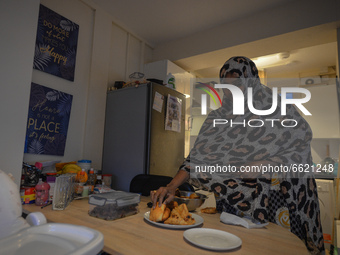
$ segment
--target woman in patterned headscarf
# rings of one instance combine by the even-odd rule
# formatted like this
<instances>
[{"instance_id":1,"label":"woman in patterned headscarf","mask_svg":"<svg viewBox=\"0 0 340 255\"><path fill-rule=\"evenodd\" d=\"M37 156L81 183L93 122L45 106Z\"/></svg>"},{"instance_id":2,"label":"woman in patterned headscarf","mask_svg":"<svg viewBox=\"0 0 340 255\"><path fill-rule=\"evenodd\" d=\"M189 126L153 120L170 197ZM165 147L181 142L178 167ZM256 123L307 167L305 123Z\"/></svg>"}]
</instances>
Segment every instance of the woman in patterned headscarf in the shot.
<instances>
[{"instance_id":1,"label":"woman in patterned headscarf","mask_svg":"<svg viewBox=\"0 0 340 255\"><path fill-rule=\"evenodd\" d=\"M188 180L194 185L202 189L214 191L219 211L224 211L238 215L247 215L260 222L272 222L289 229L303 241L312 254L321 254L324 249L316 184L312 174L298 174L292 169L302 168L306 170L312 165L312 161L310 144L312 137L312 133L308 124L292 105L287 105L286 115L282 115L280 98L278 98L277 109L268 115L256 115L249 110L247 99L250 87L252 92L252 104L256 110L270 110L273 103L273 93L269 88L261 84L255 64L249 59L245 57L232 57L223 66L220 71L220 79L222 84L231 84L242 90L244 97L244 114L238 115L233 113L233 98L229 89L223 89L224 95L222 106L209 114L202 127L192 150L171 183L151 194L154 205L157 200L162 201L166 197L166 203L172 200L176 189L179 185ZM257 169L280 169L274 173L248 172L242 172L246 169ZM217 168L229 167L234 172L208 172L209 166Z\"/></svg>"}]
</instances>

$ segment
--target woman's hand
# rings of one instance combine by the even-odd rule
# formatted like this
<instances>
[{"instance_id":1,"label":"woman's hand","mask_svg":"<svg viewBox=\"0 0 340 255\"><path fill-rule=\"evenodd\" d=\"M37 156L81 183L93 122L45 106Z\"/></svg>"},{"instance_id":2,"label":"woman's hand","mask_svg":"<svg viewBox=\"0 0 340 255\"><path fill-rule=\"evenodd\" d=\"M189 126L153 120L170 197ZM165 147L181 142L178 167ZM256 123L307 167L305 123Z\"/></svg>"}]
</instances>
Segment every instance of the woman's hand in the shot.
<instances>
[{"instance_id":1,"label":"woman's hand","mask_svg":"<svg viewBox=\"0 0 340 255\"><path fill-rule=\"evenodd\" d=\"M153 208L155 207L157 202L159 202L159 207L164 202L165 204L170 202L174 199L176 189L185 182L189 179L189 173L188 173L184 170L179 170L176 175L169 184L165 187L160 187L158 190L150 192L151 198L151 200L153 204ZM165 200L165 201L162 200L166 199Z\"/></svg>"},{"instance_id":2,"label":"woman's hand","mask_svg":"<svg viewBox=\"0 0 340 255\"><path fill-rule=\"evenodd\" d=\"M157 190L153 191L150 192L151 198L151 200L153 204L153 208L155 208L157 201L160 207L163 202L163 199L165 204L166 204L172 201L175 195L176 187L167 186L165 187L161 187Z\"/></svg>"}]
</instances>

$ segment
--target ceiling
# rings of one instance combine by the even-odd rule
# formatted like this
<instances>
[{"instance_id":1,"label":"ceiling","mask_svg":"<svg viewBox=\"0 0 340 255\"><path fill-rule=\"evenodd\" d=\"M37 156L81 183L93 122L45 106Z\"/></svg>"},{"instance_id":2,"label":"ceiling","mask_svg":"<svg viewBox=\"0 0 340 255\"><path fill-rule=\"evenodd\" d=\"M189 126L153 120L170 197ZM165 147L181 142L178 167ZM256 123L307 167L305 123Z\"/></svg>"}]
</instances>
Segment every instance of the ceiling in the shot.
<instances>
[{"instance_id":1,"label":"ceiling","mask_svg":"<svg viewBox=\"0 0 340 255\"><path fill-rule=\"evenodd\" d=\"M110 13L115 18L114 22L141 38L153 47L175 40L237 20L243 17L274 8L279 8L279 6L297 0L244 0L240 1L230 0L167 0L163 1L155 0L145 0L141 1L131 0L91 0L96 4ZM289 58L283 60L285 65L273 67L263 67L269 76L279 76L285 74L301 72L304 70L322 68L336 65L337 46L335 40L327 40L311 43L308 34L299 34L302 43L305 40L306 44L300 44L298 50L296 45L292 46L288 51L281 48L279 42L276 49L273 48L271 53L279 53L283 50L289 53ZM228 54L220 54L220 52L212 52L174 62L200 77L216 77L221 66L226 59L220 59L224 56L228 56ZM253 51L259 51L260 45L252 44L245 44L237 47L237 52L245 52L250 57L258 56ZM197 63L206 63L205 66L198 66ZM320 37L329 37L329 34L321 35L320 33ZM228 48L224 50L228 53Z\"/></svg>"}]
</instances>

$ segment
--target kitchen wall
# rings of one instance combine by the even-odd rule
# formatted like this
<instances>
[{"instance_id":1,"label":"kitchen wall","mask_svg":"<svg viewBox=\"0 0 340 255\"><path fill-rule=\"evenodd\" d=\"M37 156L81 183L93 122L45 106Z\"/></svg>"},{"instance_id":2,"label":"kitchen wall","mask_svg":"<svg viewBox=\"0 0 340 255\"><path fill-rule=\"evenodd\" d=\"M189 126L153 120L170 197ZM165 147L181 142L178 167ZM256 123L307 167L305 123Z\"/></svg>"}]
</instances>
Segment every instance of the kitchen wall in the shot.
<instances>
[{"instance_id":1,"label":"kitchen wall","mask_svg":"<svg viewBox=\"0 0 340 255\"><path fill-rule=\"evenodd\" d=\"M49 160L69 161L84 158L93 159L93 167L100 168L103 139L106 93L107 87L112 85L116 80L126 80L129 74L135 71L143 71L142 67L144 63L152 60L165 59L175 60L224 48L272 36L277 34L291 32L300 29L330 22L336 28L336 23L340 18L339 1L333 0L320 1L314 0L310 1L304 0L296 2L290 9L284 8L278 10L248 17L239 21L171 42L153 49L143 39L132 33L126 28L103 10L99 8L90 0L42 0L41 3L80 25L75 78L73 83L32 69L38 15L40 0L25 1L15 0L1 0L0 5L1 64L0 113L1 120L0 131L0 169L13 174L17 184L19 184L22 160L31 162ZM40 155L31 155L23 153L26 129L30 85L32 81L36 83L60 90L74 95L65 153L64 157L56 157ZM318 15L320 9L324 10Z\"/></svg>"},{"instance_id":2,"label":"kitchen wall","mask_svg":"<svg viewBox=\"0 0 340 255\"><path fill-rule=\"evenodd\" d=\"M79 32L75 76L75 81L71 82L49 74L33 69L33 58L40 0L25 1L15 0L6 0L0 2L1 32L1 37L7 39L1 41L1 74L2 80L0 98L2 123L0 127L1 140L0 147L0 169L13 175L17 184L19 183L23 161L33 163L37 161L59 160L63 162L77 160L84 158L91 159L95 168L101 168L106 95L107 88L117 80L126 80L129 74L136 71L142 71L144 62L151 61L152 49L141 39L116 23L112 17L88 0L41 0L42 4L63 16L75 22L80 26ZM28 154L23 153L26 131L26 126L31 82L59 90L73 95L73 100L64 157Z\"/></svg>"}]
</instances>

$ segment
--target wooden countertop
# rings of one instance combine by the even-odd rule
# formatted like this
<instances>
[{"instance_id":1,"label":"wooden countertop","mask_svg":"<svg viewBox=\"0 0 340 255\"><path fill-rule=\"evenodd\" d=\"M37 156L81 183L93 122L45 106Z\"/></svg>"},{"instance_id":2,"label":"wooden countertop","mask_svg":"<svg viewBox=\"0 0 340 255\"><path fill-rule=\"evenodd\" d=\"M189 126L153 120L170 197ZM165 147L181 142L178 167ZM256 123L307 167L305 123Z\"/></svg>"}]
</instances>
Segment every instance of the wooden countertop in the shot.
<instances>
[{"instance_id":1,"label":"wooden countertop","mask_svg":"<svg viewBox=\"0 0 340 255\"><path fill-rule=\"evenodd\" d=\"M89 204L87 198L72 201L70 205L63 211L53 211L51 205L42 209L38 206L33 205L23 205L23 211L27 213L39 211L43 213L49 222L66 223L85 226L98 230L104 235L104 251L113 254L167 254L171 255L176 254L216 254L216 252L205 250L194 246L186 242L183 237L184 230L165 229L153 225L144 220L144 213L150 210L147 206L147 202L151 201L149 197L143 197L139 206L140 212L135 215L112 221L108 221L92 217L88 215ZM198 212L193 212L204 218L203 228L211 228L226 231L235 235L242 239L242 247L225 253L217 252L221 254L285 254L289 255L294 254L309 254L306 248L301 240L289 231L275 224L270 223L266 228L256 229L247 229L243 227L227 225L220 222L219 218L220 214L215 214L211 215Z\"/></svg>"}]
</instances>

